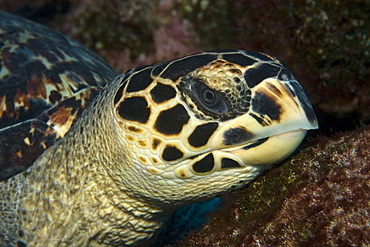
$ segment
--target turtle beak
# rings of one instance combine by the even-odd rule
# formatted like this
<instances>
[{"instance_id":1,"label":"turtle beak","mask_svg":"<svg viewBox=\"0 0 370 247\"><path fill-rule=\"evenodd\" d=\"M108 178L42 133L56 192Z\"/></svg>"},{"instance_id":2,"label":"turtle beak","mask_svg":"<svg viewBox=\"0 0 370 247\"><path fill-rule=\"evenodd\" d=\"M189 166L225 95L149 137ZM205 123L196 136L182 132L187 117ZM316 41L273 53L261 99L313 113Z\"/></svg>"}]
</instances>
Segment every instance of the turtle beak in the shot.
<instances>
[{"instance_id":1,"label":"turtle beak","mask_svg":"<svg viewBox=\"0 0 370 247\"><path fill-rule=\"evenodd\" d=\"M318 127L318 122L316 116L316 115L311 104L302 87L298 82L297 80L292 80L288 81L281 81L281 84L285 85L285 88L289 89L290 95L285 95L293 101L298 105L300 105L298 107L302 113L304 112L306 116L308 124L305 129L309 130L310 129L317 129Z\"/></svg>"},{"instance_id":2,"label":"turtle beak","mask_svg":"<svg viewBox=\"0 0 370 247\"><path fill-rule=\"evenodd\" d=\"M226 124L222 127L224 130L224 135L223 144L231 146L235 146L288 132L303 130L305 131L318 128L317 118L307 97L299 83L295 80L286 81L270 78L263 81L251 89L251 96L252 100L250 108L246 114L242 115Z\"/></svg>"},{"instance_id":3,"label":"turtle beak","mask_svg":"<svg viewBox=\"0 0 370 247\"><path fill-rule=\"evenodd\" d=\"M292 80L286 81L274 79L267 79L253 88L253 95L252 108L249 114L251 116L261 125L257 135L264 135L265 137L298 130L309 130L318 128L318 124L316 116L311 104L302 87L296 80Z\"/></svg>"},{"instance_id":4,"label":"turtle beak","mask_svg":"<svg viewBox=\"0 0 370 247\"><path fill-rule=\"evenodd\" d=\"M304 138L307 130L317 129L318 127L316 116L310 103L300 84L295 80L281 80L270 78L263 81L251 89L252 93L252 98L251 107L247 113L227 124L223 125L224 131L222 142L225 152L236 157L246 165L261 165L278 162L289 156L300 144Z\"/></svg>"},{"instance_id":5,"label":"turtle beak","mask_svg":"<svg viewBox=\"0 0 370 247\"><path fill-rule=\"evenodd\" d=\"M317 129L318 127L316 116L311 104L302 87L296 80L285 81L276 79L269 78L257 85L252 90L252 97L251 108L246 116L239 119L239 127L250 133L248 135L252 141L281 134L293 131Z\"/></svg>"}]
</instances>

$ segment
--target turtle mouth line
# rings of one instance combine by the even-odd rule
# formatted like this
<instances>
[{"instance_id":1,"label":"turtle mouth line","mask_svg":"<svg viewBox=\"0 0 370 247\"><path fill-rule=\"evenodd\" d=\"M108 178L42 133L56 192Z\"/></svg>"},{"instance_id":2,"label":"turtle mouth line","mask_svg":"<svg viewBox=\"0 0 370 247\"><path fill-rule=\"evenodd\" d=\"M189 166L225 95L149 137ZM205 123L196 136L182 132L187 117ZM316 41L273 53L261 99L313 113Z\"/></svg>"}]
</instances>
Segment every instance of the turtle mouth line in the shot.
<instances>
[{"instance_id":1,"label":"turtle mouth line","mask_svg":"<svg viewBox=\"0 0 370 247\"><path fill-rule=\"evenodd\" d=\"M291 131L278 134L243 143L229 147L210 150L204 152L187 158L184 160L201 160L211 154L213 155L214 159L230 158L240 164L240 168L251 166L258 166L277 163L283 160L293 153L305 137L307 131L302 129L299 130Z\"/></svg>"},{"instance_id":2,"label":"turtle mouth line","mask_svg":"<svg viewBox=\"0 0 370 247\"><path fill-rule=\"evenodd\" d=\"M211 153L220 151L221 152L232 152L238 150L247 150L257 146L261 145L269 139L271 137L265 137L263 138L262 138L251 141L235 144L228 147L224 147L216 149L210 149L195 155L190 156L185 158L184 160L193 160L199 157L204 157Z\"/></svg>"},{"instance_id":3,"label":"turtle mouth line","mask_svg":"<svg viewBox=\"0 0 370 247\"><path fill-rule=\"evenodd\" d=\"M236 146L226 149L221 150L226 156L233 157L234 159L239 161L239 164L244 167L251 166L257 166L271 164L275 164L280 162L285 159L293 153L302 142L308 130L301 129L295 130L281 133L276 135L272 135L268 137L261 138L249 143Z\"/></svg>"},{"instance_id":4,"label":"turtle mouth line","mask_svg":"<svg viewBox=\"0 0 370 247\"><path fill-rule=\"evenodd\" d=\"M242 149L246 150L260 145L267 141L269 138L270 137L266 137L264 138L258 139L255 141L242 147Z\"/></svg>"}]
</instances>

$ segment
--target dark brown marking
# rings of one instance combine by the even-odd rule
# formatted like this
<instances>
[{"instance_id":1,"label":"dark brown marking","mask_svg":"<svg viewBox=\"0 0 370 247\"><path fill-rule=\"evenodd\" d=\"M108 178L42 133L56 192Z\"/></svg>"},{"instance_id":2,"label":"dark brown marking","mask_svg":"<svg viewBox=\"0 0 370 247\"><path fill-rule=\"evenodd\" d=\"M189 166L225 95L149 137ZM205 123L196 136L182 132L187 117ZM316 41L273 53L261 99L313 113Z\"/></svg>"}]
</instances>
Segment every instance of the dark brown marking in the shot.
<instances>
[{"instance_id":1,"label":"dark brown marking","mask_svg":"<svg viewBox=\"0 0 370 247\"><path fill-rule=\"evenodd\" d=\"M184 125L189 121L190 117L187 112L185 108L180 104L178 104L171 109L161 112L159 115L155 124L155 126L156 130L164 134L168 135L179 134L181 131Z\"/></svg>"},{"instance_id":2,"label":"dark brown marking","mask_svg":"<svg viewBox=\"0 0 370 247\"><path fill-rule=\"evenodd\" d=\"M184 171L182 170L181 170L179 175L184 178L186 177L186 175Z\"/></svg>"},{"instance_id":3,"label":"dark brown marking","mask_svg":"<svg viewBox=\"0 0 370 247\"><path fill-rule=\"evenodd\" d=\"M198 173L206 173L212 171L212 170L214 166L214 159L213 154L210 153L202 159L198 161L194 164L193 165L193 170Z\"/></svg>"},{"instance_id":4,"label":"dark brown marking","mask_svg":"<svg viewBox=\"0 0 370 247\"><path fill-rule=\"evenodd\" d=\"M137 133L141 133L143 131L141 129L134 126L128 126L128 130L131 132Z\"/></svg>"},{"instance_id":5,"label":"dark brown marking","mask_svg":"<svg viewBox=\"0 0 370 247\"><path fill-rule=\"evenodd\" d=\"M31 80L28 81L26 90L28 95L29 95L33 98L40 97L43 99L46 99L46 92L45 83L42 81L43 80L35 75L33 76L32 76ZM52 83L48 77L45 77L44 79L46 83L52 84Z\"/></svg>"},{"instance_id":6,"label":"dark brown marking","mask_svg":"<svg viewBox=\"0 0 370 247\"><path fill-rule=\"evenodd\" d=\"M155 150L156 150L161 143L162 141L158 139L154 138L152 142L152 149Z\"/></svg>"},{"instance_id":7,"label":"dark brown marking","mask_svg":"<svg viewBox=\"0 0 370 247\"><path fill-rule=\"evenodd\" d=\"M166 146L166 147L163 152L162 157L164 160L168 161L172 161L177 160L183 157L183 152L178 149L174 146Z\"/></svg>"},{"instance_id":8,"label":"dark brown marking","mask_svg":"<svg viewBox=\"0 0 370 247\"><path fill-rule=\"evenodd\" d=\"M264 118L258 116L251 112L249 112L249 115L253 117L257 122L263 126L268 126L269 124L270 123L266 122Z\"/></svg>"},{"instance_id":9,"label":"dark brown marking","mask_svg":"<svg viewBox=\"0 0 370 247\"><path fill-rule=\"evenodd\" d=\"M157 103L161 103L169 100L175 97L176 96L176 92L174 88L172 86L166 85L160 83L156 83L158 84L152 89L150 93L153 100Z\"/></svg>"},{"instance_id":10,"label":"dark brown marking","mask_svg":"<svg viewBox=\"0 0 370 247\"><path fill-rule=\"evenodd\" d=\"M50 120L53 126L54 125L58 125L60 126L66 124L68 120L73 114L72 114L75 109L68 107L62 106L55 112L51 115L50 116Z\"/></svg>"},{"instance_id":11,"label":"dark brown marking","mask_svg":"<svg viewBox=\"0 0 370 247\"><path fill-rule=\"evenodd\" d=\"M56 103L62 99L62 95L58 92L54 90L52 91L51 91L49 96L49 100L51 104L55 104Z\"/></svg>"},{"instance_id":12,"label":"dark brown marking","mask_svg":"<svg viewBox=\"0 0 370 247\"><path fill-rule=\"evenodd\" d=\"M159 174L160 172L159 171L155 169L150 168L147 170L151 173L155 174Z\"/></svg>"},{"instance_id":13,"label":"dark brown marking","mask_svg":"<svg viewBox=\"0 0 370 247\"><path fill-rule=\"evenodd\" d=\"M235 77L233 78L237 85L238 84L241 82L241 81L239 77ZM231 90L227 89L225 90L229 90L229 91Z\"/></svg>"},{"instance_id":14,"label":"dark brown marking","mask_svg":"<svg viewBox=\"0 0 370 247\"><path fill-rule=\"evenodd\" d=\"M241 75L242 73L242 71L238 69L229 69L229 73L230 72L237 75Z\"/></svg>"},{"instance_id":15,"label":"dark brown marking","mask_svg":"<svg viewBox=\"0 0 370 247\"><path fill-rule=\"evenodd\" d=\"M274 100L263 93L257 92L254 97L252 101L253 110L258 113L262 115L266 115L272 120L280 120L281 106L277 104Z\"/></svg>"},{"instance_id":16,"label":"dark brown marking","mask_svg":"<svg viewBox=\"0 0 370 247\"><path fill-rule=\"evenodd\" d=\"M251 139L254 135L254 134L242 128L233 128L228 130L224 133L224 137L223 144L228 145L232 145L247 141L247 140Z\"/></svg>"},{"instance_id":17,"label":"dark brown marking","mask_svg":"<svg viewBox=\"0 0 370 247\"><path fill-rule=\"evenodd\" d=\"M178 78L184 76L190 72L195 70L200 67L204 66L210 63L216 59L216 55L208 54L198 54L196 55L191 55L191 56L176 60L172 61L168 68L162 73L162 78L167 78L173 81L177 81Z\"/></svg>"},{"instance_id":18,"label":"dark brown marking","mask_svg":"<svg viewBox=\"0 0 370 247\"><path fill-rule=\"evenodd\" d=\"M147 143L145 141L141 140L139 140L138 143L141 147L146 147L147 145Z\"/></svg>"},{"instance_id":19,"label":"dark brown marking","mask_svg":"<svg viewBox=\"0 0 370 247\"><path fill-rule=\"evenodd\" d=\"M246 150L260 145L267 141L269 139L267 136L266 138L260 139L256 141L251 144L244 146L243 149Z\"/></svg>"},{"instance_id":20,"label":"dark brown marking","mask_svg":"<svg viewBox=\"0 0 370 247\"><path fill-rule=\"evenodd\" d=\"M193 146L194 147L199 147L203 146L207 143L209 139L218 127L218 123L214 122L213 123L209 123L198 126L196 128L193 132L189 137L188 140L189 144Z\"/></svg>"},{"instance_id":21,"label":"dark brown marking","mask_svg":"<svg viewBox=\"0 0 370 247\"><path fill-rule=\"evenodd\" d=\"M120 116L124 119L131 121L136 121L142 123L146 123L148 120L151 112L149 107L145 99L141 97L131 97L133 98L128 98L121 102L118 107L117 109Z\"/></svg>"},{"instance_id":22,"label":"dark brown marking","mask_svg":"<svg viewBox=\"0 0 370 247\"><path fill-rule=\"evenodd\" d=\"M134 137L131 135L126 135L126 137L129 142L133 142L134 141Z\"/></svg>"},{"instance_id":23,"label":"dark brown marking","mask_svg":"<svg viewBox=\"0 0 370 247\"><path fill-rule=\"evenodd\" d=\"M283 95L283 94L279 88L278 88L274 85L270 83L267 84L268 89L276 95L280 97Z\"/></svg>"},{"instance_id":24,"label":"dark brown marking","mask_svg":"<svg viewBox=\"0 0 370 247\"><path fill-rule=\"evenodd\" d=\"M135 92L144 90L144 89L152 83L151 72L151 67L147 67L147 68L131 76L131 77L126 90L128 92Z\"/></svg>"},{"instance_id":25,"label":"dark brown marking","mask_svg":"<svg viewBox=\"0 0 370 247\"><path fill-rule=\"evenodd\" d=\"M256 60L255 60L242 54L238 53L234 54L226 54L221 57L229 62L240 65L240 66L244 67L252 65L258 61Z\"/></svg>"},{"instance_id":26,"label":"dark brown marking","mask_svg":"<svg viewBox=\"0 0 370 247\"><path fill-rule=\"evenodd\" d=\"M252 68L246 71L245 72L244 77L249 87L252 88L260 83L267 78L276 78L281 68L270 64L265 63L258 66L259 67Z\"/></svg>"},{"instance_id":27,"label":"dark brown marking","mask_svg":"<svg viewBox=\"0 0 370 247\"><path fill-rule=\"evenodd\" d=\"M226 168L239 168L241 167L239 163L236 161L229 158L223 158L221 161L221 168L225 169Z\"/></svg>"}]
</instances>

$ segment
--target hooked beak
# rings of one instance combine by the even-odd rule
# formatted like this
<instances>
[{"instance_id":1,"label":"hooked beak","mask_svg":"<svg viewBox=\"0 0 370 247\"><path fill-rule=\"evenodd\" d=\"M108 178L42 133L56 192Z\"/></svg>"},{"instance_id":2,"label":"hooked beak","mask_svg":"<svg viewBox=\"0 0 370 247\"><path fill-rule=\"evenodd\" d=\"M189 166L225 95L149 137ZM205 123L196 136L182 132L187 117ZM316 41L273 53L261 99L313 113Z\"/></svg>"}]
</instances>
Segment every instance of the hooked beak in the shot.
<instances>
[{"instance_id":1,"label":"hooked beak","mask_svg":"<svg viewBox=\"0 0 370 247\"><path fill-rule=\"evenodd\" d=\"M252 99L251 108L246 116L242 116L238 119L239 123L235 124L235 120L233 120L233 126L239 126L232 128L226 124L224 137L222 143L225 147L224 151L235 157L246 165L260 165L276 163L286 158L297 148L304 138L307 130L315 129L319 128L316 116L310 103L300 84L295 80L285 81L269 78L257 85L252 90Z\"/></svg>"}]
</instances>

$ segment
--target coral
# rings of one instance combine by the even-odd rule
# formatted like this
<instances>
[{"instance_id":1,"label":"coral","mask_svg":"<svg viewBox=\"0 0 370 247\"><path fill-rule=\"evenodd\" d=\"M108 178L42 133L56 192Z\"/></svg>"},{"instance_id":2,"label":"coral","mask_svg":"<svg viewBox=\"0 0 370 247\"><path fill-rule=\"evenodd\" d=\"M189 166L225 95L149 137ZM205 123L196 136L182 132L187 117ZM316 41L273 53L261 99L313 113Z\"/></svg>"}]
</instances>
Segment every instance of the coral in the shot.
<instances>
[{"instance_id":1,"label":"coral","mask_svg":"<svg viewBox=\"0 0 370 247\"><path fill-rule=\"evenodd\" d=\"M358 130L337 135L331 138L322 137L318 139L316 144L302 150L278 167L268 172L245 189L228 195L221 210L217 211L211 216L211 220L201 230L196 232L189 238L184 240L179 246L321 246L365 246L370 240L370 126Z\"/></svg>"},{"instance_id":2,"label":"coral","mask_svg":"<svg viewBox=\"0 0 370 247\"><path fill-rule=\"evenodd\" d=\"M197 39L203 50L212 50L229 48L235 46L237 30L238 28L237 24L238 20L237 11L235 1L231 0L221 1L199 0L177 0L175 7L179 12L182 18L188 23L187 28L192 35Z\"/></svg>"}]
</instances>

